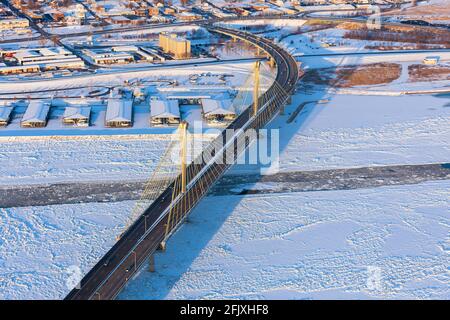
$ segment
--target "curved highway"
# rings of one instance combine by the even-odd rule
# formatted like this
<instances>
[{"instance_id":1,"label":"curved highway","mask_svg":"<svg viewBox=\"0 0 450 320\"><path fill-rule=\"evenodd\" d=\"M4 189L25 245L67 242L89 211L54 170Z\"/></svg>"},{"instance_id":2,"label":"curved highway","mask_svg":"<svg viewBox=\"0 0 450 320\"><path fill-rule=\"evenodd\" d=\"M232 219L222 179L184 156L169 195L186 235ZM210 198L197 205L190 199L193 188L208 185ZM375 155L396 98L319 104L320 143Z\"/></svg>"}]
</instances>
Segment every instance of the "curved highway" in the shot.
<instances>
[{"instance_id":1,"label":"curved highway","mask_svg":"<svg viewBox=\"0 0 450 320\"><path fill-rule=\"evenodd\" d=\"M199 156L199 160L187 166L187 188L184 193L175 186L180 186L181 176L177 177L172 183L128 229L116 243L105 255L85 276L78 287L73 289L67 296L66 300L109 299L114 299L123 287L150 255L154 253L165 239L166 224L170 223L168 218L170 212L174 212L181 217L185 217L209 190L210 188L231 165L222 161L204 161L212 155L204 153L211 149L207 149ZM237 158L238 153L236 143L248 128L261 128L273 118L289 98L295 87L299 74L298 65L294 58L283 49L266 39L245 32L208 25L210 31L238 38L253 44L263 50L275 61L277 68L277 74L274 84L263 94L259 98L259 112L254 116L250 105L226 129L241 129L233 138L231 143L227 142L221 150L213 154L213 158L224 157L230 152ZM225 130L209 146L226 141ZM184 220L180 219L171 230L172 232ZM251 141L245 141L247 146Z\"/></svg>"}]
</instances>

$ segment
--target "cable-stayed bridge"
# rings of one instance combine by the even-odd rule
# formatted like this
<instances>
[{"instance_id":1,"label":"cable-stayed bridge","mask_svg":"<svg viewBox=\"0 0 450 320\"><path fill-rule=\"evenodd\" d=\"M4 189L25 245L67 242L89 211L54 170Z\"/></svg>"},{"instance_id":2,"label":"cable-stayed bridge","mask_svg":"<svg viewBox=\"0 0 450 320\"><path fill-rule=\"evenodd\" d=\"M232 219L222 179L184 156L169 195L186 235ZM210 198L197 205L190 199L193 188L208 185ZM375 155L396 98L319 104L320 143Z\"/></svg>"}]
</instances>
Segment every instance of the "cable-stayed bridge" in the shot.
<instances>
[{"instance_id":1,"label":"cable-stayed bridge","mask_svg":"<svg viewBox=\"0 0 450 320\"><path fill-rule=\"evenodd\" d=\"M173 171L160 181L160 186L145 189L142 198L133 211L132 218L136 217L128 228L120 237L116 243L94 267L87 273L78 286L67 295L67 300L92 299L114 299L128 281L145 261L159 248L165 246L165 241L184 220L197 203L205 196L211 187L233 164L230 157L235 160L252 141L251 135L246 135L246 130L262 128L280 111L289 100L299 76L298 65L294 58L286 51L269 40L238 30L206 25L209 31L217 33L250 43L268 56L270 65L276 68L276 76L270 87L264 93L260 92L259 61L255 64L253 100L226 129L235 129L233 136L227 136L224 130L207 145L195 158L188 161L185 153L181 155L181 171ZM189 140L185 124L181 124L179 132L180 138L178 142L184 153ZM167 153L174 147L169 146ZM158 166L153 172L158 173ZM241 144L245 148L238 148Z\"/></svg>"}]
</instances>

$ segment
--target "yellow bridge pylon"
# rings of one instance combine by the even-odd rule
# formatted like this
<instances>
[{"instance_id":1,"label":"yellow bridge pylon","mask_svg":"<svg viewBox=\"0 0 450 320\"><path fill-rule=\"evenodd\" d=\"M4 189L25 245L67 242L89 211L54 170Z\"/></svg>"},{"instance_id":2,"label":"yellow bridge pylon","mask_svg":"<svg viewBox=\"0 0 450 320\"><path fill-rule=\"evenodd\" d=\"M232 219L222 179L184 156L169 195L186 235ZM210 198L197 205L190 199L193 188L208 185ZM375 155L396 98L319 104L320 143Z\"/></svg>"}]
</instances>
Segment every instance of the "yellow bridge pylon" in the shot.
<instances>
[{"instance_id":1,"label":"yellow bridge pylon","mask_svg":"<svg viewBox=\"0 0 450 320\"><path fill-rule=\"evenodd\" d=\"M176 178L174 184L172 195L172 204L177 197L181 194L186 193L187 183L187 165L188 143L187 145L188 136L188 123L184 121L180 123L178 130L179 131L180 161L180 170L181 172L180 179ZM182 207L178 206L172 206L170 210L169 216L167 222L165 226L165 239L167 238L172 231L176 228L179 223L184 217L180 215ZM161 244L161 249L164 250L165 248L165 240Z\"/></svg>"},{"instance_id":2,"label":"yellow bridge pylon","mask_svg":"<svg viewBox=\"0 0 450 320\"><path fill-rule=\"evenodd\" d=\"M184 193L186 192L186 186L187 176L186 172L187 158L187 133L188 123L185 121L181 122L179 129L180 131L180 148L181 148L180 152L181 160L180 158L181 166L181 177L182 181L181 188L181 192Z\"/></svg>"},{"instance_id":3,"label":"yellow bridge pylon","mask_svg":"<svg viewBox=\"0 0 450 320\"><path fill-rule=\"evenodd\" d=\"M255 62L254 71L254 80L253 99L253 115L256 115L258 111L259 107L259 97L260 69L261 62L259 60Z\"/></svg>"}]
</instances>

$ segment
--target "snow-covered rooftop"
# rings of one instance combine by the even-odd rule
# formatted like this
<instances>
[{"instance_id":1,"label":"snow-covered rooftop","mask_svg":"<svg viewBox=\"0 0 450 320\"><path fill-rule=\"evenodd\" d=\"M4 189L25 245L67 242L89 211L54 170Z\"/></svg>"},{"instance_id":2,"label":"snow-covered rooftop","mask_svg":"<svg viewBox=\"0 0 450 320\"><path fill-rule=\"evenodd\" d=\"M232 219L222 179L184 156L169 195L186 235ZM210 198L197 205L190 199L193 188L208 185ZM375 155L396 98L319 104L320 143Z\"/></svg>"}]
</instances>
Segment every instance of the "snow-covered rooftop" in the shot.
<instances>
[{"instance_id":1,"label":"snow-covered rooftop","mask_svg":"<svg viewBox=\"0 0 450 320\"><path fill-rule=\"evenodd\" d=\"M108 101L106 115L105 119L108 123L108 121L131 121L132 115L132 100L124 100L120 99L110 98Z\"/></svg>"},{"instance_id":2,"label":"snow-covered rooftop","mask_svg":"<svg viewBox=\"0 0 450 320\"><path fill-rule=\"evenodd\" d=\"M180 118L180 114L178 102L177 100L151 100L150 105L150 110L152 119L153 118Z\"/></svg>"},{"instance_id":3,"label":"snow-covered rooftop","mask_svg":"<svg viewBox=\"0 0 450 320\"><path fill-rule=\"evenodd\" d=\"M90 115L91 107L87 106L82 106L78 107L74 106L70 106L65 108L65 111L63 117L65 119L88 119Z\"/></svg>"},{"instance_id":4,"label":"snow-covered rooftop","mask_svg":"<svg viewBox=\"0 0 450 320\"><path fill-rule=\"evenodd\" d=\"M32 100L29 104L24 115L23 114L22 122L45 122L47 118L48 113L50 109L50 105L47 103L41 100Z\"/></svg>"},{"instance_id":5,"label":"snow-covered rooftop","mask_svg":"<svg viewBox=\"0 0 450 320\"><path fill-rule=\"evenodd\" d=\"M203 109L205 116L216 115L231 115L235 114L235 111L233 106L231 100L226 100L206 99L202 99L202 101L201 101Z\"/></svg>"}]
</instances>

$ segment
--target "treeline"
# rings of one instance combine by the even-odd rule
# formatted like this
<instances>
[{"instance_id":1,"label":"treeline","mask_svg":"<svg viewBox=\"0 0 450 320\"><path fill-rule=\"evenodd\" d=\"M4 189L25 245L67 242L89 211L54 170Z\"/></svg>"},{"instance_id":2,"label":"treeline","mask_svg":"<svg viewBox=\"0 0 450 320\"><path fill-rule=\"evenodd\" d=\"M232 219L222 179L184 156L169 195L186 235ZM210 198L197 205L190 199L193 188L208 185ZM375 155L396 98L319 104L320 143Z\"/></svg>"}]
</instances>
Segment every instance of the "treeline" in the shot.
<instances>
[{"instance_id":1,"label":"treeline","mask_svg":"<svg viewBox=\"0 0 450 320\"><path fill-rule=\"evenodd\" d=\"M361 40L378 41L403 42L413 43L428 44L441 44L450 47L450 32L435 32L433 33L429 31L419 30L390 30L386 29L374 30L370 30L364 27L363 29L347 31L344 35L345 38Z\"/></svg>"}]
</instances>

